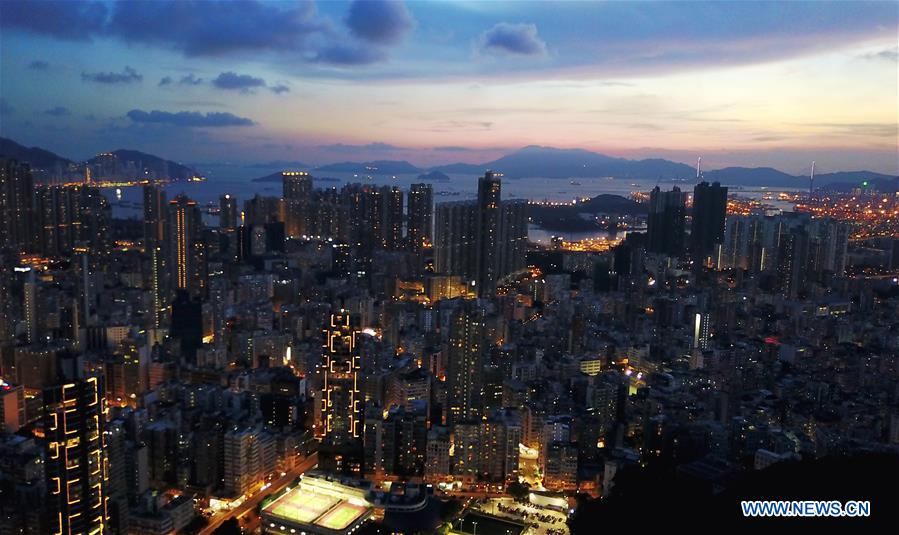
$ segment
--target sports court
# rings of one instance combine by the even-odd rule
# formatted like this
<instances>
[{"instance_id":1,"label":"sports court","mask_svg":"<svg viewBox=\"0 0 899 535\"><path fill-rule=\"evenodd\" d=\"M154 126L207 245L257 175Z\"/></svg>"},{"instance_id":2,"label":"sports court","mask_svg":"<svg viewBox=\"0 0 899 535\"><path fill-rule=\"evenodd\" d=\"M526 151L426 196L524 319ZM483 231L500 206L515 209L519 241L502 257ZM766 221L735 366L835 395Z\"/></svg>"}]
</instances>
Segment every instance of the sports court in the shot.
<instances>
[{"instance_id":1,"label":"sports court","mask_svg":"<svg viewBox=\"0 0 899 535\"><path fill-rule=\"evenodd\" d=\"M368 508L344 501L329 511L316 521L315 524L336 531L344 530L366 512Z\"/></svg>"},{"instance_id":2,"label":"sports court","mask_svg":"<svg viewBox=\"0 0 899 535\"><path fill-rule=\"evenodd\" d=\"M273 515L291 521L303 523L310 523L341 501L339 498L323 494L317 494L307 491L289 492L274 502L266 508Z\"/></svg>"}]
</instances>

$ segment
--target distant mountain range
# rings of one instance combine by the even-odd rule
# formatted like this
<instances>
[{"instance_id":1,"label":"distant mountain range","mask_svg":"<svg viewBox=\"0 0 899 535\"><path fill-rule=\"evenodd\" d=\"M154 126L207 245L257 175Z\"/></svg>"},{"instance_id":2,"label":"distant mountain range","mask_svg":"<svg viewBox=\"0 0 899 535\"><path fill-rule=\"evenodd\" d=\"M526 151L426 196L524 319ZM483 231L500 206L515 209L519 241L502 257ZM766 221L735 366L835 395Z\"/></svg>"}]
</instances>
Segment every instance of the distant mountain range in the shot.
<instances>
[{"instance_id":1,"label":"distant mountain range","mask_svg":"<svg viewBox=\"0 0 899 535\"><path fill-rule=\"evenodd\" d=\"M497 159L480 164L457 163L437 166L428 169L420 168L404 160L381 160L358 162L349 161L329 164L313 168L301 162L284 161L285 167L296 169L309 169L314 173L349 173L371 175L401 175L418 174L420 180L435 182L449 180L449 175L479 175L490 169L502 172L508 178L584 179L610 176L623 179L653 179L662 180L681 179L691 182L695 180L695 170L692 166L663 159L633 160L609 156L581 149L562 149L538 146L528 146ZM84 164L102 167L101 156L79 163L37 147L25 147L9 139L0 138L0 156L8 156L30 163L38 173L52 179L83 173ZM704 179L732 186L807 187L809 177L792 175L769 167L747 168L743 166L704 171ZM112 153L131 172L138 171L145 175L176 180L184 179L200 174L190 167L152 155L136 151L119 149ZM868 180L868 188L886 191L896 191L896 177L869 171L847 171L815 175L815 188L832 185L836 188L851 189ZM280 181L280 172L253 179L257 182Z\"/></svg>"},{"instance_id":2,"label":"distant mountain range","mask_svg":"<svg viewBox=\"0 0 899 535\"><path fill-rule=\"evenodd\" d=\"M538 146L528 146L497 159L480 164L458 163L436 166L428 169L431 173L438 172L443 176L458 174L479 175L490 169L502 172L508 178L582 179L610 176L623 179L674 179L695 180L695 167L659 158L638 160L614 157L581 149L562 149ZM792 175L769 167L750 168L742 167L729 167L721 169L705 171L703 179L733 186L806 187L808 177ZM418 168L406 161L383 160L371 162L344 162L319 167L315 171L349 172L371 174L405 174L422 173L427 170ZM838 182L853 182L889 180L896 177L868 171L850 171L815 175L815 186L819 187Z\"/></svg>"},{"instance_id":3,"label":"distant mountain range","mask_svg":"<svg viewBox=\"0 0 899 535\"><path fill-rule=\"evenodd\" d=\"M66 169L69 165L75 163L70 160L54 153L38 147L26 147L17 143L11 139L0 137L0 155L13 158L20 161L29 163L33 169Z\"/></svg>"},{"instance_id":4,"label":"distant mountain range","mask_svg":"<svg viewBox=\"0 0 899 535\"><path fill-rule=\"evenodd\" d=\"M134 150L118 149L104 155L98 155L83 162L77 162L37 147L26 147L6 138L0 137L0 156L11 157L30 165L38 181L74 178L83 178L85 166L90 166L96 179L112 178L121 179L133 179L146 177L173 180L186 180L200 174L190 167L149 154ZM113 159L109 159L109 154L114 155Z\"/></svg>"}]
</instances>

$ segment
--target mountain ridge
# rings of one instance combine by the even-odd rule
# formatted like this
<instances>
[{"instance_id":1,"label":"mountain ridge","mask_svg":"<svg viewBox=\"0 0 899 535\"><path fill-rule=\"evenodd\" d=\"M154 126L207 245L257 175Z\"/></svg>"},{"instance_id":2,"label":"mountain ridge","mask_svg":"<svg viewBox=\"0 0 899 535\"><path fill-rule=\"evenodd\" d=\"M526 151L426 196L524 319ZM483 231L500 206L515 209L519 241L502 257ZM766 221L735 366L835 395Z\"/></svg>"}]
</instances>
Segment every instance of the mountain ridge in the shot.
<instances>
[{"instance_id":1,"label":"mountain ridge","mask_svg":"<svg viewBox=\"0 0 899 535\"><path fill-rule=\"evenodd\" d=\"M696 179L695 170L692 166L660 158L651 158L635 160L611 156L583 149L564 149L535 145L529 145L493 160L479 164L455 163L426 167L419 167L405 160L342 161L315 167L304 165L289 165L293 167L311 168L314 172L344 172L366 174L408 174L425 175L431 173L480 175L490 168L502 172L508 178L585 179L609 176L625 179ZM717 181L729 186L784 187L807 187L808 176L794 175L769 167L748 167L732 166L703 172L702 179L709 181ZM99 155L80 163L39 147L27 147L7 138L0 137L0 156L8 156L30 163L40 174L52 179L83 172L83 165L97 163ZM135 163L134 168L148 169L151 174L161 178L186 179L198 174L194 167L131 149L116 149L113 153L123 160ZM892 181L896 176L863 170L820 173L815 176L815 188L836 184L844 188L869 180L873 187L892 187ZM262 182L263 176L253 180Z\"/></svg>"}]
</instances>

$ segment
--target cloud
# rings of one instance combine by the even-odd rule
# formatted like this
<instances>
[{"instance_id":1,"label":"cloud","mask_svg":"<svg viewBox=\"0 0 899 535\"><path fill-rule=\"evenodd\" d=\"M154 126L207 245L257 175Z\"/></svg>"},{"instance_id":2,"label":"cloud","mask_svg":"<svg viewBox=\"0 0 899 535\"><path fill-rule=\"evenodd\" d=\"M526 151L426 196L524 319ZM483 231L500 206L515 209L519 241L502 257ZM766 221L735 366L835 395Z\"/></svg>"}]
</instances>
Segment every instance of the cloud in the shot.
<instances>
[{"instance_id":1,"label":"cloud","mask_svg":"<svg viewBox=\"0 0 899 535\"><path fill-rule=\"evenodd\" d=\"M803 123L802 126L808 126L826 130L832 133L842 135L846 135L872 137L886 137L895 138L899 133L899 124L891 122L885 123L825 123Z\"/></svg>"},{"instance_id":2,"label":"cloud","mask_svg":"<svg viewBox=\"0 0 899 535\"><path fill-rule=\"evenodd\" d=\"M49 63L45 61L41 60L33 60L28 65L28 69L40 71L44 71L49 69Z\"/></svg>"},{"instance_id":3,"label":"cloud","mask_svg":"<svg viewBox=\"0 0 899 535\"><path fill-rule=\"evenodd\" d=\"M89 41L93 35L102 31L106 23L108 14L106 5L101 2L47 1L4 0L2 4L2 16L0 16L0 26L19 29L62 39L76 41Z\"/></svg>"},{"instance_id":4,"label":"cloud","mask_svg":"<svg viewBox=\"0 0 899 535\"><path fill-rule=\"evenodd\" d=\"M881 60L893 62L899 62L899 49L895 48L890 48L874 53L870 53L862 56L864 59Z\"/></svg>"},{"instance_id":5,"label":"cloud","mask_svg":"<svg viewBox=\"0 0 899 535\"><path fill-rule=\"evenodd\" d=\"M192 73L186 75L181 77L177 82L178 85L185 85L194 86L203 84L203 79L197 77ZM170 76L164 76L160 81L158 85L161 86L169 86L174 84L175 80Z\"/></svg>"},{"instance_id":6,"label":"cloud","mask_svg":"<svg viewBox=\"0 0 899 535\"><path fill-rule=\"evenodd\" d=\"M179 85L199 85L203 83L203 79L198 77L194 73L189 73L179 79Z\"/></svg>"},{"instance_id":7,"label":"cloud","mask_svg":"<svg viewBox=\"0 0 899 535\"><path fill-rule=\"evenodd\" d=\"M329 32L328 25L314 20L314 4L308 1L291 3L289 8L284 8L285 3L266 3L250 0L237 1L223 0L216 1L183 0L168 2L117 2L109 27L110 33L130 42L167 46L183 52L186 56L219 56L236 52L281 51L286 52L302 50L307 37Z\"/></svg>"},{"instance_id":8,"label":"cloud","mask_svg":"<svg viewBox=\"0 0 899 535\"><path fill-rule=\"evenodd\" d=\"M479 41L479 48L482 52L492 54L507 54L529 56L545 55L547 51L545 42L538 37L537 26L533 24L500 22L482 34Z\"/></svg>"},{"instance_id":9,"label":"cloud","mask_svg":"<svg viewBox=\"0 0 899 535\"><path fill-rule=\"evenodd\" d=\"M366 65L382 61L386 58L386 54L380 48L370 47L349 46L341 44L336 44L320 49L313 59L313 62L344 66L357 65Z\"/></svg>"},{"instance_id":10,"label":"cloud","mask_svg":"<svg viewBox=\"0 0 899 535\"><path fill-rule=\"evenodd\" d=\"M261 87L265 87L267 83L263 79L244 74L238 74L230 71L221 73L211 83L216 87L225 90L236 90L244 93L248 93L252 90Z\"/></svg>"},{"instance_id":11,"label":"cloud","mask_svg":"<svg viewBox=\"0 0 899 535\"><path fill-rule=\"evenodd\" d=\"M399 43L414 26L415 22L404 3L399 1L385 0L356 0L350 6L348 15L345 21L352 34L359 38L376 44L389 45Z\"/></svg>"},{"instance_id":12,"label":"cloud","mask_svg":"<svg viewBox=\"0 0 899 535\"><path fill-rule=\"evenodd\" d=\"M155 110L149 112L137 109L127 112L127 117L138 123L147 123L164 124L182 127L219 127L242 126L251 126L256 123L251 119L237 116L227 112L213 112L205 113L184 111L178 112L167 112Z\"/></svg>"},{"instance_id":13,"label":"cloud","mask_svg":"<svg viewBox=\"0 0 899 535\"><path fill-rule=\"evenodd\" d=\"M56 117L60 117L67 116L71 114L69 109L65 107L61 106L57 106L42 112L46 115Z\"/></svg>"},{"instance_id":14,"label":"cloud","mask_svg":"<svg viewBox=\"0 0 899 535\"><path fill-rule=\"evenodd\" d=\"M280 84L272 86L269 87L270 91L271 91L276 94L280 94L288 92L290 92L290 88L287 86L283 84Z\"/></svg>"},{"instance_id":15,"label":"cloud","mask_svg":"<svg viewBox=\"0 0 899 535\"><path fill-rule=\"evenodd\" d=\"M106 72L87 73L83 71L81 76L83 81L95 82L105 84L114 84L138 82L142 81L143 76L127 65L122 73Z\"/></svg>"},{"instance_id":16,"label":"cloud","mask_svg":"<svg viewBox=\"0 0 899 535\"><path fill-rule=\"evenodd\" d=\"M328 145L324 145L317 147L320 149L331 152L344 153L350 153L360 151L383 152L388 152L402 150L407 150L401 147L381 142L373 142L368 144L356 145L339 143Z\"/></svg>"}]
</instances>

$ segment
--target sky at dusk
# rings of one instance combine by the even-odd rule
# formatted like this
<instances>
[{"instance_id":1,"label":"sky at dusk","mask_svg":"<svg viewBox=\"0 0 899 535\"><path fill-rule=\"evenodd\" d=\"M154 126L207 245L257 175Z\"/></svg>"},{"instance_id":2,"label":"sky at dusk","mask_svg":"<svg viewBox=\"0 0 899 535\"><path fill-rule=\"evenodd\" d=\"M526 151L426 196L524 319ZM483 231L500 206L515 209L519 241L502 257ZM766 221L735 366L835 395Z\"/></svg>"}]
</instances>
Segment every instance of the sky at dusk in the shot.
<instances>
[{"instance_id":1,"label":"sky at dusk","mask_svg":"<svg viewBox=\"0 0 899 535\"><path fill-rule=\"evenodd\" d=\"M866 169L898 175L899 2L657 2L258 2L252 1L32 2L0 1L0 135L79 159L114 148L131 148L186 162L232 162L301 161L316 164L347 160L406 159L418 165L457 162L481 163L528 144L584 149L630 158L663 157L692 164L700 154L708 166L770 166L802 173L813 159L822 171Z\"/></svg>"}]
</instances>

